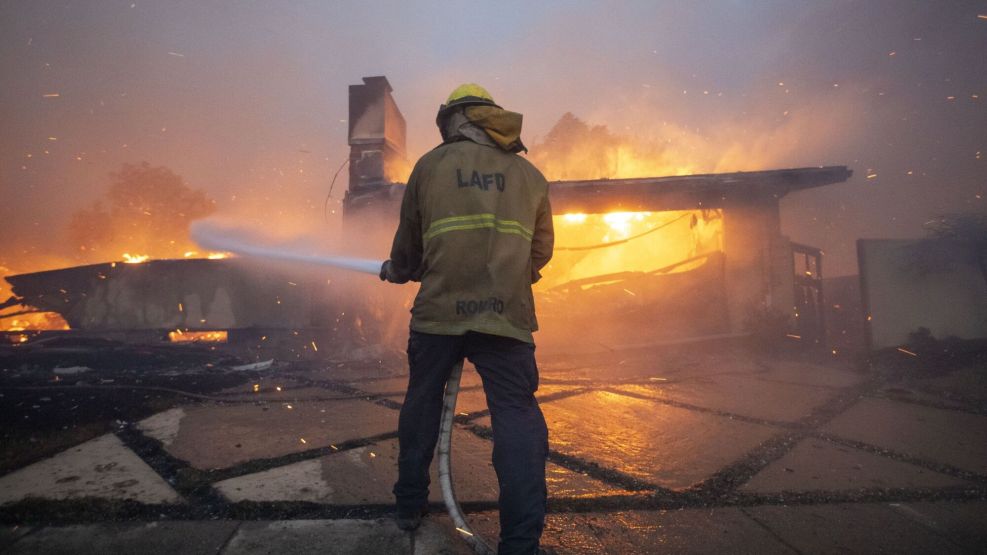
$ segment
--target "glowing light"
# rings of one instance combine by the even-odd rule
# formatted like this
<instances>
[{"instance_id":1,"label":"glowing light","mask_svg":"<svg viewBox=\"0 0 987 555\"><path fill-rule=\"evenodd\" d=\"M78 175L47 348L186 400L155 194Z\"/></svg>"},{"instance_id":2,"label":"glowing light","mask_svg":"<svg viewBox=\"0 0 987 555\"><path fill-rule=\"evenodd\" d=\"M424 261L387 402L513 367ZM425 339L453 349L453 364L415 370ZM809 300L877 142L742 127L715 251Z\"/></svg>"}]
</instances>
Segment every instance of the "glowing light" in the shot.
<instances>
[{"instance_id":1,"label":"glowing light","mask_svg":"<svg viewBox=\"0 0 987 555\"><path fill-rule=\"evenodd\" d=\"M629 237L631 233L632 222L638 222L643 221L646 217L651 215L651 212L611 212L603 215L603 221L608 224L610 228L621 235L620 239Z\"/></svg>"},{"instance_id":2,"label":"glowing light","mask_svg":"<svg viewBox=\"0 0 987 555\"><path fill-rule=\"evenodd\" d=\"M253 392L255 392L256 393L260 391L260 385L258 384L253 384L253 388L252 386Z\"/></svg>"},{"instance_id":3,"label":"glowing light","mask_svg":"<svg viewBox=\"0 0 987 555\"><path fill-rule=\"evenodd\" d=\"M231 253L223 252L210 252L206 253L204 258L213 260L216 259L224 259L232 257ZM201 254L197 251L186 251L183 255L184 258L203 258Z\"/></svg>"},{"instance_id":4,"label":"glowing light","mask_svg":"<svg viewBox=\"0 0 987 555\"><path fill-rule=\"evenodd\" d=\"M168 333L170 343L193 343L197 342L216 343L224 343L228 342L228 332L224 330L204 331L184 331L179 329Z\"/></svg>"},{"instance_id":5,"label":"glowing light","mask_svg":"<svg viewBox=\"0 0 987 555\"><path fill-rule=\"evenodd\" d=\"M897 351L898 349L898 351L910 356L916 357L918 356L916 353L898 346Z\"/></svg>"},{"instance_id":6,"label":"glowing light","mask_svg":"<svg viewBox=\"0 0 987 555\"><path fill-rule=\"evenodd\" d=\"M660 270L664 273L675 273L693 270L705 264L704 254L722 251L722 212L718 210L689 210L685 211L638 212L620 211L605 213L571 213L555 216L556 246L554 259L542 272L543 276L536 287L542 291L570 281L623 272L648 272ZM629 297L639 296L643 293L635 288L630 288L625 292Z\"/></svg>"},{"instance_id":7,"label":"glowing light","mask_svg":"<svg viewBox=\"0 0 987 555\"><path fill-rule=\"evenodd\" d=\"M129 253L122 253L123 263L132 264L137 264L146 262L150 259L150 255L132 255Z\"/></svg>"}]
</instances>

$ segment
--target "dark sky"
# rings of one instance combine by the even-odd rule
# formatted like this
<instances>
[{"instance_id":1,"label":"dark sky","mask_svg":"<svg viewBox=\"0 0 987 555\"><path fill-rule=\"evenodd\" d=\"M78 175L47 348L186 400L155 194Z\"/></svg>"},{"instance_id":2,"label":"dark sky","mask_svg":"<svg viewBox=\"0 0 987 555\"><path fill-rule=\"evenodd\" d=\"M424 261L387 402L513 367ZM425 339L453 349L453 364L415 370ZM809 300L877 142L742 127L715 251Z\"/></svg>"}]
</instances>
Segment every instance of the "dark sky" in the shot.
<instances>
[{"instance_id":1,"label":"dark sky","mask_svg":"<svg viewBox=\"0 0 987 555\"><path fill-rule=\"evenodd\" d=\"M533 146L565 111L643 141L666 144L687 169L717 171L839 164L856 171L849 183L791 195L783 202L785 230L793 240L825 248L829 275L855 273L855 238L921 236L923 222L944 212L987 211L987 1L912 2L907 0L825 1L537 2L458 3L149 1L25 2L0 0L0 265L17 266L24 252L46 255L64 249L64 221L100 195L120 163L142 161L167 166L217 199L221 213L259 219L266 209L275 225L318 225L329 179L346 156L346 88L367 75L387 75L408 122L410 155L415 158L437 143L433 112L453 87L466 80L483 83L503 106L525 113L526 142Z\"/></svg>"}]
</instances>

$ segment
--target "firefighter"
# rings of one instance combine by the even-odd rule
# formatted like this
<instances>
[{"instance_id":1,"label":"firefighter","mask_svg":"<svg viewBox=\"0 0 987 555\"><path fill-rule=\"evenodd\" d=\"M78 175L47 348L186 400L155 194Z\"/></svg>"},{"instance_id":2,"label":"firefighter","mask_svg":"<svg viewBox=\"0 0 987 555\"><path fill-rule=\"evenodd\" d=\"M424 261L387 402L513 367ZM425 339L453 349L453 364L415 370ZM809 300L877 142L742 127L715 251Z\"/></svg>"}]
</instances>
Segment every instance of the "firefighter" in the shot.
<instances>
[{"instance_id":1,"label":"firefighter","mask_svg":"<svg viewBox=\"0 0 987 555\"><path fill-rule=\"evenodd\" d=\"M398 527L409 531L418 527L426 510L430 482L429 469L438 436L444 386L454 365L465 358L474 364L481 378L492 420L494 440L493 462L500 489L499 503L501 530L498 553L537 553L543 527L546 501L545 464L548 448L546 424L534 396L539 381L532 332L537 329L531 285L540 279L540 271L552 256L554 235L546 181L540 172L518 153L526 150L520 138L522 115L502 109L482 86L467 83L455 89L438 111L436 121L444 142L417 161L406 186L390 257L381 268L380 279L394 283L421 282L412 310L408 354L410 370L409 385L399 419L399 471L395 489Z\"/></svg>"}]
</instances>

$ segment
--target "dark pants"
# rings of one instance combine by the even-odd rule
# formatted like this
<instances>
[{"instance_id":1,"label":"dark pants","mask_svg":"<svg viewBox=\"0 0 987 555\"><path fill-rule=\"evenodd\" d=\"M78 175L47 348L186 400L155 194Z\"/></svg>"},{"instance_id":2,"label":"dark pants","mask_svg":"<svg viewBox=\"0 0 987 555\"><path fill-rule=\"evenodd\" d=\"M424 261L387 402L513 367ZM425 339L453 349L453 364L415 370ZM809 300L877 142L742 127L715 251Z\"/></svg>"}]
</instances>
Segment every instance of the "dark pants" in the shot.
<instances>
[{"instance_id":1,"label":"dark pants","mask_svg":"<svg viewBox=\"0 0 987 555\"><path fill-rule=\"evenodd\" d=\"M499 554L536 553L543 528L547 494L545 478L545 463L548 450L547 427L534 395L538 384L538 373L534 357L534 345L510 338L471 332L462 336L433 335L411 331L408 349L410 372L409 386L399 419L399 478L393 490L400 509L415 511L427 501L430 481L429 468L438 437L445 384L454 364L466 358L473 363L481 377L491 415L494 436L493 461L500 488L499 502L501 529Z\"/></svg>"}]
</instances>

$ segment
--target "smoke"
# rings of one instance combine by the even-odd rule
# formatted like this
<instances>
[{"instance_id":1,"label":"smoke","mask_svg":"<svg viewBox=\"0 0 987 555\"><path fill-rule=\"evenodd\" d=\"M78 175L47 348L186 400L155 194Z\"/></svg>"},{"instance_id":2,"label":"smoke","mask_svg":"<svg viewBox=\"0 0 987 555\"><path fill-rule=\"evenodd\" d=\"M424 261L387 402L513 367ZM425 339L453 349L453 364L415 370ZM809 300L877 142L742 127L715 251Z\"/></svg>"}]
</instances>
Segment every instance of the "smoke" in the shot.
<instances>
[{"instance_id":1,"label":"smoke","mask_svg":"<svg viewBox=\"0 0 987 555\"><path fill-rule=\"evenodd\" d=\"M525 113L525 138L534 160L552 176L633 176L845 164L857 170L851 183L790 195L783 206L785 232L795 240L825 248L828 272L840 274L855 272L855 238L921 235L921 224L937 214L987 210L983 177L985 137L983 32L976 2L960 1L945 6L888 0L815 3L682 2L564 6L526 4L469 6L395 4L385 12L362 4L280 3L237 5L206 3L79 3L56 1L0 5L0 118L0 172L2 239L0 263L19 272L70 264L78 257L66 240L71 215L96 200L108 185L107 175L127 162L166 166L216 201L218 215L275 236L333 236L347 175L341 173L329 204L329 222L322 216L329 180L347 156L347 87L366 75L387 74L408 124L408 151L412 160L438 143L434 110L455 86L467 80L484 84L503 107ZM606 131L606 154L583 172L573 154L557 163L547 137L565 112ZM466 39L449 49L450 29ZM496 28L498 41L480 40Z\"/></svg>"},{"instance_id":2,"label":"smoke","mask_svg":"<svg viewBox=\"0 0 987 555\"><path fill-rule=\"evenodd\" d=\"M381 269L382 261L342 256L331 256L315 254L310 251L298 251L290 247L267 246L246 238L250 235L247 230L223 229L205 222L198 222L191 227L191 238L204 248L230 252L240 255L277 261L327 266L368 274L377 275Z\"/></svg>"}]
</instances>

